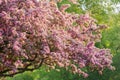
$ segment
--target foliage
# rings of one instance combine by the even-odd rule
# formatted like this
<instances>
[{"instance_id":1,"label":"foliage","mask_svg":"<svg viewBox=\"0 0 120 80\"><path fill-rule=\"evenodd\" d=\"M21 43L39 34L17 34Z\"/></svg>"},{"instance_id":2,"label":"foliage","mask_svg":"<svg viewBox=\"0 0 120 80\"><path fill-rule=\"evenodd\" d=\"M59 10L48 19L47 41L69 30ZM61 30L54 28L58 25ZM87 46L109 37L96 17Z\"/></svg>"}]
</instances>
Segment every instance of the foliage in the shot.
<instances>
[{"instance_id":1,"label":"foliage","mask_svg":"<svg viewBox=\"0 0 120 80\"><path fill-rule=\"evenodd\" d=\"M102 35L102 39L101 43L99 43L101 42L97 43L97 47L104 48L104 47L106 48L110 48L112 52L115 56L113 58L113 64L116 68L116 70L114 72L107 70L104 71L102 76L100 75L95 71L96 72L92 72L86 71L91 74L90 75L87 79L84 79L76 74L72 74L67 71L63 69L62 68L60 72L55 72L57 71L53 70L50 72L40 71L38 69L38 73L33 72L31 73L25 73L29 75L34 75L34 77L36 77L39 75L39 78L37 79L44 80L57 80L55 79L60 80L76 80L74 79L81 80L98 80L96 79L101 80L119 80L120 78L119 79L120 73L119 75L120 71L120 68L119 63L120 59L119 50L118 51L116 54L116 49L119 45L119 29L120 31L119 24L119 14L117 15L106 14L109 15L110 15L109 23L105 23L108 24L110 25L108 26L112 26L106 30L104 30ZM25 74L20 75L19 76L21 79L22 80L29 80L27 79L23 79L22 76L23 78ZM97 13L95 13L99 15L97 16L104 16ZM74 9L72 5L72 9L70 8L69 10L75 9L75 7ZM11 80L15 80L15 76L14 78L11 78ZM104 22L105 19L103 17L102 21ZM33 80L37 80L34 78L34 79L32 78ZM18 76L16 76L16 80L17 78ZM64 0L65 3L66 0ZM62 76L65 75L65 77ZM42 70L41 68L40 70ZM28 77L27 75L26 77ZM117 26L119 27L116 27Z\"/></svg>"},{"instance_id":2,"label":"foliage","mask_svg":"<svg viewBox=\"0 0 120 80\"><path fill-rule=\"evenodd\" d=\"M103 74L102 75L98 74L98 72L97 71L93 71L93 72L89 70L87 70L88 74L89 74L88 78L84 78L78 75L79 74L74 74L67 71L63 68L60 69L60 72L59 72L55 70L51 70L50 72L46 72L44 68L44 66L38 70L37 70L33 72L27 72L18 76L17 74L16 76L12 78L8 78L5 80L18 80L20 77L20 80L28 80L28 79L23 79L25 75L26 77L27 78L28 76L26 76L26 74L29 75L30 76L32 75L35 77L32 77L32 80L119 80L120 78L120 67L119 63L120 59L119 56L120 58L120 47L116 53L116 50L119 45L120 41L120 32L119 34L120 28L118 24L118 28L116 24L115 26L109 28L103 31L101 42L102 43L97 43L97 45L95 46L102 48L106 47L107 48L111 49L112 54L114 54L113 61L113 65L114 65L116 69L115 71L111 71L107 69L103 71Z\"/></svg>"},{"instance_id":3,"label":"foliage","mask_svg":"<svg viewBox=\"0 0 120 80\"><path fill-rule=\"evenodd\" d=\"M48 66L51 68L57 68L57 66L62 67L69 69L74 73L82 74L85 77L89 76L88 75L84 69L87 65L91 70L98 70L101 75L103 73L102 72L105 68L114 69L111 65L112 61L112 56L109 51L108 49L100 49L94 46L95 42L100 40L101 37L100 30L106 27L103 25L100 26L96 25L95 20L91 18L88 14L82 15L75 14L73 13L68 13L64 11L70 6L68 5L63 5L58 8L55 2L51 1L50 2L46 1L42 1L38 2L35 0L2 0L0 3L0 76L12 76L16 74L21 73L25 71L31 71L38 68L43 64Z\"/></svg>"},{"instance_id":4,"label":"foliage","mask_svg":"<svg viewBox=\"0 0 120 80\"><path fill-rule=\"evenodd\" d=\"M43 68L38 69L40 70L36 70L33 72L24 72L26 73L16 75L13 77L6 78L6 80L29 80L27 79L31 80L119 80L120 78L119 74L120 72L120 64L119 66L120 57L119 59L120 55L119 54L115 56L114 55L113 60L114 64L113 64L116 68L117 69L113 72L109 70L105 70L102 75L98 74L96 71L92 72L90 72L88 71L90 75L88 78L84 78L78 75L79 74L74 74L67 71L63 68L64 69L60 69L60 72L59 72L55 70L51 70L50 72L46 72ZM30 76L30 79L29 78Z\"/></svg>"}]
</instances>

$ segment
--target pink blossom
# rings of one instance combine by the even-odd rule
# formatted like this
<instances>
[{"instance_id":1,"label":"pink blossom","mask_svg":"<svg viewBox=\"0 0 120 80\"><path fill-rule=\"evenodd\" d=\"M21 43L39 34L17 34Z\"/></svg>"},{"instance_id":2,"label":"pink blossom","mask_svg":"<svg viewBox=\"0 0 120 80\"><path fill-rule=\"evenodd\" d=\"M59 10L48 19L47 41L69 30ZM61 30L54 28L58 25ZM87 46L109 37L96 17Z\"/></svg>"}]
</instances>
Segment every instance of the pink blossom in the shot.
<instances>
[{"instance_id":1,"label":"pink blossom","mask_svg":"<svg viewBox=\"0 0 120 80\"><path fill-rule=\"evenodd\" d=\"M99 71L103 71L105 68L114 69L112 65L112 55L111 55L109 50L107 49L102 49L98 48L93 44L97 41L100 40L101 36L100 30L102 29L101 26L97 26L94 19L90 17L90 15L89 14L85 14L81 15L70 13L65 12L65 10L70 6L68 5L62 5L61 8L58 8L56 3L51 1L50 2L45 0L38 1L34 0L4 0L2 1L0 0L0 50L0 65L0 70L1 74L11 75L16 73L16 71L19 72L29 70L38 68L42 64L46 65L51 68L62 67L69 69L74 73L79 73L77 74L82 75L86 78L89 75L83 71L82 68L89 67L95 69ZM73 0L70 2L74 2L76 3L77 2ZM97 32L94 35L93 32ZM5 71L8 70L8 72Z\"/></svg>"}]
</instances>

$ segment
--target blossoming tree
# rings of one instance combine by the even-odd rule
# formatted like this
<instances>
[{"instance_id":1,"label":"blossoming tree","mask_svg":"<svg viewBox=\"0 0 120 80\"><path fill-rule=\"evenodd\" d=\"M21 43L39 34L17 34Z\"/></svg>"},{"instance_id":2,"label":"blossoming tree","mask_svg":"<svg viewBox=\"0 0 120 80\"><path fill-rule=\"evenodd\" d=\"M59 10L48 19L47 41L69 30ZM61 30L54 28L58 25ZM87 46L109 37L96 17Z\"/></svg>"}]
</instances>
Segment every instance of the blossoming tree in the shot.
<instances>
[{"instance_id":1,"label":"blossoming tree","mask_svg":"<svg viewBox=\"0 0 120 80\"><path fill-rule=\"evenodd\" d=\"M66 68L74 73L77 73L82 75L86 78L88 76L87 72L83 71L82 68L88 67L92 70L98 70L100 74L105 68L114 69L114 68L115 67L111 66L112 60L112 55L111 55L109 50L107 49L100 49L96 47L95 46L95 42L100 41L101 36L100 32L102 31L100 30L106 27L103 25L97 26L96 21L87 14L83 15L79 15L74 13L68 13L64 11L70 6L68 5L62 5L59 9L57 6L55 2L53 1L49 1L49 2L45 0L38 1L34 0L0 0L0 76L3 77L8 76L12 76L16 74L21 73L25 71L31 71L40 67L43 65L47 65L49 67L53 69L57 69L57 66Z\"/></svg>"}]
</instances>

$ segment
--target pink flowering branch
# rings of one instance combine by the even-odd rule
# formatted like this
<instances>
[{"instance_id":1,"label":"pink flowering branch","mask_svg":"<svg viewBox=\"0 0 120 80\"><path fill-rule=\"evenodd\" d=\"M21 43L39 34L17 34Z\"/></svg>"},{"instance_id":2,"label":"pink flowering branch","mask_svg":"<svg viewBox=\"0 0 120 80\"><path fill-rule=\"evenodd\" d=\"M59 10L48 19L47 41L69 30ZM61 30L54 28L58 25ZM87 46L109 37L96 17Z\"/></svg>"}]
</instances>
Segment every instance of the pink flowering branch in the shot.
<instances>
[{"instance_id":1,"label":"pink flowering branch","mask_svg":"<svg viewBox=\"0 0 120 80\"><path fill-rule=\"evenodd\" d=\"M101 73L106 68L112 69L113 71L114 67L110 64L112 64L112 55L111 55L109 50L107 49L100 49L95 46L95 42L100 41L101 37L101 30L105 28L104 24L99 26L94 22L96 21L87 14L81 15L80 15L72 13L68 13L64 11L71 5L62 5L59 9L57 6L55 2L54 1L50 1L50 2L42 0L43 1L29 0L2 0L0 3L0 75L1 77L6 76L12 76L16 74L21 73L25 71L31 71L40 67L43 65L47 65L49 67L56 70L56 66L67 68L74 73L77 73L82 75L86 78L88 76L87 72L82 71L82 68L89 66L92 70L97 70Z\"/></svg>"}]
</instances>

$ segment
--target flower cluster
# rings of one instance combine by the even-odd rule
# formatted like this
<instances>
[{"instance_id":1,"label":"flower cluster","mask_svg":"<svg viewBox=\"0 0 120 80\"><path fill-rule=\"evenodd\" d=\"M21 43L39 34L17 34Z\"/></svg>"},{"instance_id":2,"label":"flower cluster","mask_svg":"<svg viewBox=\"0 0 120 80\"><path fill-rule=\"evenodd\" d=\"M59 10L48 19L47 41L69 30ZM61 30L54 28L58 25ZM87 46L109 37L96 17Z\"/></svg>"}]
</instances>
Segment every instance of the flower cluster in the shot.
<instances>
[{"instance_id":1,"label":"flower cluster","mask_svg":"<svg viewBox=\"0 0 120 80\"><path fill-rule=\"evenodd\" d=\"M92 70L97 69L101 74L104 68L108 68L113 69L111 65L112 61L112 55L111 55L109 50L107 49L100 49L96 47L95 46L95 42L100 40L101 37L100 30L106 27L104 26L97 26L94 19L92 18L87 14L83 15L79 15L74 13L68 13L64 11L71 5L63 5L59 8L58 8L56 3L52 1L49 2L44 0L39 1L33 0L0 0L0 76L12 76L18 73L21 73L25 71L33 70L39 68L42 64L47 65L51 68L56 69L56 66L68 68L74 73L78 73L83 75L83 76L87 78L88 74L80 69L84 68L88 66L89 66Z\"/></svg>"}]
</instances>

